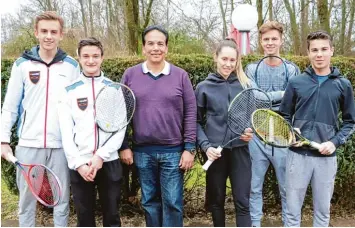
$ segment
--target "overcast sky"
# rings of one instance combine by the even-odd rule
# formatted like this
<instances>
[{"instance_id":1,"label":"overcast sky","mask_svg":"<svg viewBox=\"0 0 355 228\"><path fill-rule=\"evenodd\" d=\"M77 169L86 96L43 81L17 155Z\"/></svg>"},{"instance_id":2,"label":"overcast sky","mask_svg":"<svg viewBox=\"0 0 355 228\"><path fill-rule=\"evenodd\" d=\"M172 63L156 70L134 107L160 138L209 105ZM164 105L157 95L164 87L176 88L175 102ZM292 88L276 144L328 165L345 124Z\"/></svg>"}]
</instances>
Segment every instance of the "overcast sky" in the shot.
<instances>
[{"instance_id":1,"label":"overcast sky","mask_svg":"<svg viewBox=\"0 0 355 228\"><path fill-rule=\"evenodd\" d=\"M20 6L20 2L22 2L22 4L27 1L21 0L3 0L0 9L0 13L2 14L9 13L13 14L17 12L19 10ZM3 2L7 1L6 2L6 3Z\"/></svg>"}]
</instances>

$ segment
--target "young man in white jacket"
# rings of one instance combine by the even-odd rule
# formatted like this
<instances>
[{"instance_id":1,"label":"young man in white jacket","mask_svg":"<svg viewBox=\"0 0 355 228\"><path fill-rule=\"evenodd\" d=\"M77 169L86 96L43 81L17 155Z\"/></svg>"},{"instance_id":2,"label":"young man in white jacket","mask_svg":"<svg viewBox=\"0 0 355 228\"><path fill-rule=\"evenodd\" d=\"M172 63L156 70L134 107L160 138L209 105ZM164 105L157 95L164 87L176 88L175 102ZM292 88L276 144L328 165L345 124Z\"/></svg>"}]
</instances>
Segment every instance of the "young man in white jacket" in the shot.
<instances>
[{"instance_id":1,"label":"young man in white jacket","mask_svg":"<svg viewBox=\"0 0 355 228\"><path fill-rule=\"evenodd\" d=\"M77 216L78 226L82 226L91 227L95 226L95 215L94 210L96 198L95 186L97 185L103 214L103 226L121 226L118 210L120 195L120 181L122 177L122 170L117 151L121 146L125 133L126 128L122 129L110 138L111 133L106 133L98 128L95 119L95 109L94 105L95 99L99 91L106 85L112 82L110 79L106 78L101 70L101 66L103 59L103 48L101 42L94 38L88 38L80 41L78 47L79 61L82 67L82 72L78 80L66 88L59 104L59 111L60 127L63 139L63 145L70 170L70 180Z\"/></svg>"},{"instance_id":2,"label":"young man in white jacket","mask_svg":"<svg viewBox=\"0 0 355 228\"><path fill-rule=\"evenodd\" d=\"M68 85L79 76L79 65L74 59L58 48L59 41L63 39L63 29L64 23L62 18L53 12L45 12L36 17L35 22L35 35L39 42L38 46L34 47L29 51L25 51L21 57L15 61L13 65L2 110L1 150L3 158L8 159L8 155L13 153L9 145L11 136L11 130L17 119L17 132L19 140L16 149L16 157L22 162L28 164L43 164L52 169L59 178L63 188L61 201L58 205L54 207L54 226L67 226L69 214L69 171L67 167L67 162L62 147L62 143L57 112L57 102L59 98L61 90ZM32 195L19 169L17 169L17 184L19 191L19 226L35 226L36 204L36 200Z\"/></svg>"}]
</instances>

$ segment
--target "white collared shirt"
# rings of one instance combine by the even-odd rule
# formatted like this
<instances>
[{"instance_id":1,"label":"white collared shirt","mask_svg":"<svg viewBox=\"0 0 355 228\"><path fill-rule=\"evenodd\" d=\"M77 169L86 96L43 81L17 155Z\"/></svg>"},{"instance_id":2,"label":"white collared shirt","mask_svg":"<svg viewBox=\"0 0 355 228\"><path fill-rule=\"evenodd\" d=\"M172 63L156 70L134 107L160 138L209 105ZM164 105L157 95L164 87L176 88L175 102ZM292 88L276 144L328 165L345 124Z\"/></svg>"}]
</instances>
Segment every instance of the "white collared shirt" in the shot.
<instances>
[{"instance_id":1,"label":"white collared shirt","mask_svg":"<svg viewBox=\"0 0 355 228\"><path fill-rule=\"evenodd\" d=\"M154 73L148 69L147 65L147 61L145 61L142 65L143 74L144 73L150 73L152 76L157 77L161 75L161 74L166 75L168 75L170 72L170 63L169 63L166 61L164 61L165 64L163 69L162 71L158 73Z\"/></svg>"}]
</instances>

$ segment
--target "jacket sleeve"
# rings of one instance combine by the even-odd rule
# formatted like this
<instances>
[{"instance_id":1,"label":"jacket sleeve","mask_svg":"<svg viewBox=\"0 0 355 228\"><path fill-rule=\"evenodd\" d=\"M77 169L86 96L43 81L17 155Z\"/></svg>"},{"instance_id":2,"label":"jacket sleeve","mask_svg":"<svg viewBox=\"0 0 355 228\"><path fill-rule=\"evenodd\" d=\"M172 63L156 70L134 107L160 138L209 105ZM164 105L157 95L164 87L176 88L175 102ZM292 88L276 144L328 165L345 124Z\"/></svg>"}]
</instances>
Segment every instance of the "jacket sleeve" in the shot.
<instances>
[{"instance_id":1,"label":"jacket sleeve","mask_svg":"<svg viewBox=\"0 0 355 228\"><path fill-rule=\"evenodd\" d=\"M286 88L285 93L281 102L279 111L282 116L292 125L292 120L295 112L296 98L297 94L296 94L294 89L292 85L292 81L290 82L289 82Z\"/></svg>"},{"instance_id":2,"label":"jacket sleeve","mask_svg":"<svg viewBox=\"0 0 355 228\"><path fill-rule=\"evenodd\" d=\"M340 106L342 114L342 123L340 129L336 134L330 141L337 147L341 145L346 143L347 139L351 136L355 129L355 105L353 89L351 84L348 80L347 82L340 102Z\"/></svg>"},{"instance_id":3,"label":"jacket sleeve","mask_svg":"<svg viewBox=\"0 0 355 228\"><path fill-rule=\"evenodd\" d=\"M105 161L107 161L110 157L112 153L117 153L118 150L121 149L121 146L124 140L125 136L126 128L128 127L123 127L125 128L121 129L111 137L103 146L98 149L97 150L95 154L99 156Z\"/></svg>"},{"instance_id":4,"label":"jacket sleeve","mask_svg":"<svg viewBox=\"0 0 355 228\"><path fill-rule=\"evenodd\" d=\"M7 87L7 91L3 105L2 110L2 115L1 119L2 123L1 138L1 142L6 142L10 143L11 130L17 119L18 115L22 113L22 108L20 105L22 101L24 94L24 81L21 69L17 66L15 61L13 65L9 81ZM17 126L20 127L22 126Z\"/></svg>"},{"instance_id":5,"label":"jacket sleeve","mask_svg":"<svg viewBox=\"0 0 355 228\"><path fill-rule=\"evenodd\" d=\"M204 95L201 91L199 86L198 85L195 91L195 94L197 102L197 142L200 148L201 148L205 153L210 146L211 148L211 145L204 131L204 127L206 123L206 103Z\"/></svg>"},{"instance_id":6,"label":"jacket sleeve","mask_svg":"<svg viewBox=\"0 0 355 228\"><path fill-rule=\"evenodd\" d=\"M185 145L183 149L188 150L195 149L196 139L196 119L197 113L196 100L191 82L186 72L182 80L183 92L183 105L184 109L183 116L183 122L184 130L183 135Z\"/></svg>"},{"instance_id":7,"label":"jacket sleeve","mask_svg":"<svg viewBox=\"0 0 355 228\"><path fill-rule=\"evenodd\" d=\"M271 92L266 92L266 93L270 98L272 103L279 103L282 99L283 98L282 91L273 91ZM256 83L251 78L250 82L251 84L251 88L256 88L260 89Z\"/></svg>"},{"instance_id":8,"label":"jacket sleeve","mask_svg":"<svg viewBox=\"0 0 355 228\"><path fill-rule=\"evenodd\" d=\"M104 145L97 149L96 154L97 155L101 157L104 161L107 161L112 153L117 153L117 150L119 150L124 140L126 129L128 127L123 127L125 128L120 129L115 133L113 133L112 137L108 139L108 141L104 143ZM119 119L118 123L126 123L127 119L127 115L126 108L123 108L122 112L120 112ZM124 100L122 90L120 90L121 99Z\"/></svg>"},{"instance_id":9,"label":"jacket sleeve","mask_svg":"<svg viewBox=\"0 0 355 228\"><path fill-rule=\"evenodd\" d=\"M80 158L80 154L78 149L74 141L74 131L73 133L74 125L74 121L71 114L71 104L68 93L64 90L58 104L58 110L60 130L61 131L63 148L68 162L68 167L73 170L75 170L88 161Z\"/></svg>"}]
</instances>

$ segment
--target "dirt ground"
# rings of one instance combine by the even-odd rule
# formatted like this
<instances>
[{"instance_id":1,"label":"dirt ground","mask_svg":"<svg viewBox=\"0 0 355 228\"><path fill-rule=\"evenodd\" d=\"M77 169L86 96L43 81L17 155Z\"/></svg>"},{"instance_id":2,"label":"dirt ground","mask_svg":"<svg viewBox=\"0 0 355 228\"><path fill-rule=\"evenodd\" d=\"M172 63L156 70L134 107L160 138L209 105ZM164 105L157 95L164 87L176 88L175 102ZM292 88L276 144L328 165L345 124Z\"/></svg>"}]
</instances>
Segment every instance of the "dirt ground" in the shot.
<instances>
[{"instance_id":1,"label":"dirt ground","mask_svg":"<svg viewBox=\"0 0 355 228\"><path fill-rule=\"evenodd\" d=\"M192 217L184 217L184 226L189 227L212 227L212 221L210 213L201 212ZM355 214L350 215L342 215L341 217L335 216L331 217L330 227L355 227ZM129 227L144 227L145 225L144 216L141 214L134 214L130 215L122 215L122 226ZM280 215L265 215L262 222L262 227L281 227L282 225L281 219ZM46 212L41 215L37 216L36 226L47 227L53 227L53 222L51 213L46 213ZM312 227L312 221L311 212L304 212L302 220L302 226L307 227ZM1 227L18 227L18 220L14 219L12 220L1 220ZM234 215L226 215L226 227L235 227L235 219ZM71 213L69 224L70 227L76 227L76 221L75 214ZM101 220L101 216L97 214L96 222L97 220L97 226L102 226Z\"/></svg>"}]
</instances>

